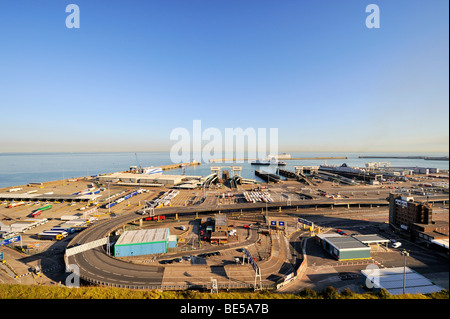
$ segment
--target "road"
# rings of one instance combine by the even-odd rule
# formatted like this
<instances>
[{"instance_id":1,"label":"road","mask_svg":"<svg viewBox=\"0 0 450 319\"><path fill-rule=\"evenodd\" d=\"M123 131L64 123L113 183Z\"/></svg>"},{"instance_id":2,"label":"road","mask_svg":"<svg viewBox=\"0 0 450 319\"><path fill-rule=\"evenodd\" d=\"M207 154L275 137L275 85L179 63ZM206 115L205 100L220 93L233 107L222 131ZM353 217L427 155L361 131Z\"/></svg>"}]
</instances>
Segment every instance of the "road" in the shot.
<instances>
[{"instance_id":1,"label":"road","mask_svg":"<svg viewBox=\"0 0 450 319\"><path fill-rule=\"evenodd\" d=\"M219 284L232 286L240 284L252 285L254 281L254 272L250 266L233 265L219 266L189 265L186 271L186 265L164 267L157 264L135 264L127 262L108 256L103 248L99 247L68 257L69 264L74 264L79 267L80 277L85 280L93 283L111 286L149 289L158 288L161 284L167 287L179 285L202 285L210 283L211 278L218 279ZM289 255L288 243L281 234L274 234L273 239L273 255L269 259L259 263L262 271L264 283L271 284L286 274L292 271L292 266L286 262ZM141 216L131 213L100 222L85 230L74 238L69 245L82 244L107 236L110 232L124 224L135 220ZM252 229L249 238L238 246L253 246L258 238L256 229ZM166 209L162 212L166 214L175 209ZM227 249L235 246L226 246Z\"/></svg>"},{"instance_id":2,"label":"road","mask_svg":"<svg viewBox=\"0 0 450 319\"><path fill-rule=\"evenodd\" d=\"M152 289L157 288L164 283L169 284L167 280L166 267L154 264L134 264L110 257L104 252L103 248L99 247L69 257L68 262L79 267L81 278L90 282L105 285L123 287ZM289 260L293 257L289 250L289 244L281 237L273 236L274 252L270 259L259 264L265 281L274 282L291 272L293 268ZM128 223L133 222L145 217L132 212L117 216L110 219L101 221L85 230L78 235L70 242L69 246L87 243L107 236L113 231ZM265 207L267 203L243 203L245 204L222 205L215 207L175 207L163 208L156 210L157 214L165 215L174 214L189 214L213 212L218 209L222 211L244 209L249 208L256 209ZM300 205L313 205L317 204L334 205L338 203L342 205L352 204L386 204L386 200L376 199L347 199L335 200L326 199L322 200L311 200L293 201L291 206ZM218 275L219 279L224 279L230 282L230 278L236 278L236 272L234 276L227 273L227 268L210 268L209 272L198 270L209 278L211 273ZM185 277L191 277L195 268L189 268L193 270L174 277L184 277L184 282L188 281ZM282 207L284 203L271 203L268 207ZM253 278L250 271L249 278ZM248 277L244 272L243 277Z\"/></svg>"}]
</instances>

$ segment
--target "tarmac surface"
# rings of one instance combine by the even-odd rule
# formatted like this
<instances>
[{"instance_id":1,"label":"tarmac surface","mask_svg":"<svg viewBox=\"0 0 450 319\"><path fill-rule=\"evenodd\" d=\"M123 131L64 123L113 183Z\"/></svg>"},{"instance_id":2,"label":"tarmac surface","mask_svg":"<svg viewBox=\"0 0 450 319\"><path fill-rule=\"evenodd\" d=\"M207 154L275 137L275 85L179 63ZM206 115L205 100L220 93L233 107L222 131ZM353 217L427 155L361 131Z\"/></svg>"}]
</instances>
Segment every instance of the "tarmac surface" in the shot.
<instances>
[{"instance_id":1,"label":"tarmac surface","mask_svg":"<svg viewBox=\"0 0 450 319\"><path fill-rule=\"evenodd\" d=\"M388 221L387 196L393 188L374 186L339 186L325 181L316 187L309 187L294 181L283 181L282 183L268 186L275 203L246 203L237 197L218 199L217 195L228 192L237 193L248 190L248 186L239 185L237 191L226 188L210 190L182 190L170 206L156 210L157 214L172 216L176 213L183 219L194 219L195 214L202 216L220 211L231 215L242 214L242 218L259 212L261 216L268 210L269 216L287 221L286 236L281 232L274 232L269 236L262 236L254 224L245 239L219 247L204 247L191 252L181 252L155 258L152 263L148 258L130 260L114 258L107 255L104 248L100 247L69 257L69 263L79 266L81 278L91 283L122 287L143 288L181 287L210 286L212 277L223 288L253 287L255 280L255 272L251 266L232 263L235 257L243 258L239 248L248 247L261 270L261 281L263 285L272 285L282 280L296 269L302 260L301 242L309 236L308 232L296 231L296 218L300 216L313 221L326 229L337 227L351 233L376 233L380 224ZM25 245L37 242L40 246L37 254L30 255L5 247L0 247L5 252L7 263L0 266L0 282L56 284L66 279L63 255L66 247L89 242L102 238L127 224L134 223L144 216L135 213L146 200L153 200L167 188L156 188L121 203L110 209L98 208L99 221L78 234L60 242L37 241L34 234L25 233L22 237ZM338 263L308 240L307 253L309 260L307 272L302 278L283 288L282 291L297 291L306 287L322 288L330 284L338 288L352 287L359 290L358 273L368 264ZM411 250L411 255L407 261L409 266L448 289L448 260L443 260L419 246L405 242L404 246ZM48 223L35 229L35 233L59 225L61 215L83 214L84 203L76 203L70 207L68 203L52 202L53 208L42 213L39 218L50 218ZM85 189L90 181L65 182L55 181L44 185L38 192L54 192L57 197ZM21 221L37 207L44 204L28 203L26 205L10 209L0 205L0 215L4 224ZM372 252L372 261L381 267L403 266L403 258L399 258L399 251L384 249ZM433 220L448 220L448 195L434 195L430 200L447 200L447 206L433 211ZM163 266L158 260L193 255L192 260ZM109 190L102 191L103 198L110 195L119 194L131 188L114 186ZM222 251L220 256L203 258L194 255L217 250ZM341 198L326 198L315 193L318 188ZM44 276L35 276L30 269L38 264L44 271ZM185 239L188 244L196 245L195 234L189 234ZM311 194L311 198L304 198L303 193ZM23 191L33 190L37 187L31 187ZM269 253L265 247L271 247Z\"/></svg>"}]
</instances>

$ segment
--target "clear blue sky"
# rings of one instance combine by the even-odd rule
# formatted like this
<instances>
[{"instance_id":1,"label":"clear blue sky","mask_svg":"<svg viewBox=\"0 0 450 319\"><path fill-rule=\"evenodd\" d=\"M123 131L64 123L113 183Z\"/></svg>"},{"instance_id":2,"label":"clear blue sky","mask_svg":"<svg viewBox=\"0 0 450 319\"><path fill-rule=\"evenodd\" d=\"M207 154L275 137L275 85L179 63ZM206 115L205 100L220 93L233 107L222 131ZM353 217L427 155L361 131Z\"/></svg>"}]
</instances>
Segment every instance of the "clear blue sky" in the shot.
<instances>
[{"instance_id":1,"label":"clear blue sky","mask_svg":"<svg viewBox=\"0 0 450 319\"><path fill-rule=\"evenodd\" d=\"M162 0L158 1L118 0L50 0L44 1L0 0L0 152L23 151L126 151L169 150L173 142L169 140L171 129L182 126L192 131L192 120L201 119L203 127L279 128L280 149L287 151L379 151L448 152L449 134L449 33L448 0L302 0ZM376 3L380 7L381 28L366 29L366 5ZM80 7L80 29L67 29L65 8L71 2Z\"/></svg>"}]
</instances>

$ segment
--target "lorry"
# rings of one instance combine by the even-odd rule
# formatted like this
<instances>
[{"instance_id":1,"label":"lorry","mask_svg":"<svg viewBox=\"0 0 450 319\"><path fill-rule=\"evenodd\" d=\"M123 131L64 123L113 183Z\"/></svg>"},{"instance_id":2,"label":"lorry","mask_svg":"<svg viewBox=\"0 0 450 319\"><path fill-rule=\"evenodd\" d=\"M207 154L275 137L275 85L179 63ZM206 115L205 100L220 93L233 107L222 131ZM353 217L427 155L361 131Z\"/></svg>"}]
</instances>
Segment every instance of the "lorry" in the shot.
<instances>
[{"instance_id":1,"label":"lorry","mask_svg":"<svg viewBox=\"0 0 450 319\"><path fill-rule=\"evenodd\" d=\"M43 211L48 210L52 208L52 205L48 205L37 209L32 212L31 217L33 217L34 218L39 216L42 212Z\"/></svg>"},{"instance_id":2,"label":"lorry","mask_svg":"<svg viewBox=\"0 0 450 319\"><path fill-rule=\"evenodd\" d=\"M68 236L68 232L67 231L59 230L58 231L54 230L46 230L42 233L47 234L47 233L52 234L59 234L64 238Z\"/></svg>"},{"instance_id":3,"label":"lorry","mask_svg":"<svg viewBox=\"0 0 450 319\"><path fill-rule=\"evenodd\" d=\"M46 240L44 239L50 240L54 240L58 241L63 239L63 237L60 233L56 233L44 232L45 233L41 233L37 234L38 239L41 239Z\"/></svg>"},{"instance_id":4,"label":"lorry","mask_svg":"<svg viewBox=\"0 0 450 319\"><path fill-rule=\"evenodd\" d=\"M31 214L32 219L33 218L34 218L38 217L41 213L41 211L39 210L37 210L35 211Z\"/></svg>"},{"instance_id":5,"label":"lorry","mask_svg":"<svg viewBox=\"0 0 450 319\"><path fill-rule=\"evenodd\" d=\"M50 230L52 231L59 231L66 232L70 234L74 233L75 231L76 230L72 227L55 227Z\"/></svg>"},{"instance_id":6,"label":"lorry","mask_svg":"<svg viewBox=\"0 0 450 319\"><path fill-rule=\"evenodd\" d=\"M19 202L15 202L11 203L7 206L7 208L11 208L20 206L25 204L25 202L23 201Z\"/></svg>"}]
</instances>

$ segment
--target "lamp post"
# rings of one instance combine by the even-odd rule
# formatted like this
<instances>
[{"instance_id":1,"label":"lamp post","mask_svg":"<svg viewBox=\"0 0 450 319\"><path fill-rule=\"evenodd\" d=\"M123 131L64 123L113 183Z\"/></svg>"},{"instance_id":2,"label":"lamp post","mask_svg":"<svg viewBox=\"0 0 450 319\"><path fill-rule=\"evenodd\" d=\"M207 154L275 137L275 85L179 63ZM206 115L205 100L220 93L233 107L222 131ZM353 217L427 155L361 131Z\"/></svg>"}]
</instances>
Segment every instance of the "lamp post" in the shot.
<instances>
[{"instance_id":1,"label":"lamp post","mask_svg":"<svg viewBox=\"0 0 450 319\"><path fill-rule=\"evenodd\" d=\"M110 207L111 202L110 193L110 181L108 184L108 203L109 201L108 206L108 214L110 215L111 212Z\"/></svg>"},{"instance_id":2,"label":"lamp post","mask_svg":"<svg viewBox=\"0 0 450 319\"><path fill-rule=\"evenodd\" d=\"M406 257L409 256L409 252L405 250L404 249L401 253L402 256L404 256L404 264L403 281L403 294L407 293L406 292Z\"/></svg>"}]
</instances>

